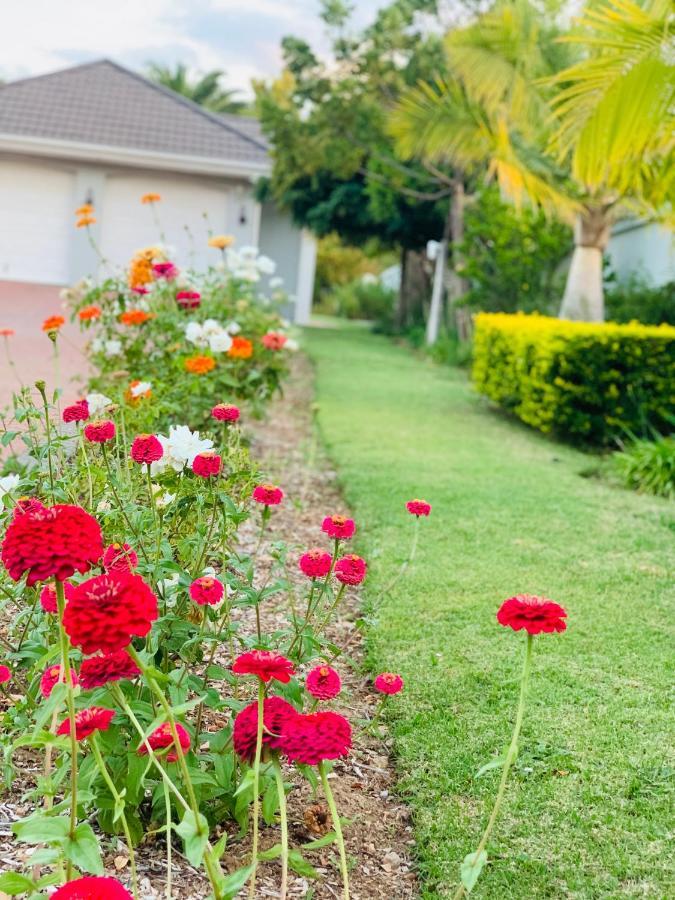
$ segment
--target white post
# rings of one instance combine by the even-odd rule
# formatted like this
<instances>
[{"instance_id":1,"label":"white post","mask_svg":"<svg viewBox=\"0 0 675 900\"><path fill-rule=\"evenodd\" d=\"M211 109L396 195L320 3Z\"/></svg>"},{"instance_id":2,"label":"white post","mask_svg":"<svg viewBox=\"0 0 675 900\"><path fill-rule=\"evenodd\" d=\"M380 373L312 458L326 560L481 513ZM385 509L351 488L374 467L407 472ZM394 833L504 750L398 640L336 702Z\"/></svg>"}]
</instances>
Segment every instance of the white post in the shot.
<instances>
[{"instance_id":1,"label":"white post","mask_svg":"<svg viewBox=\"0 0 675 900\"><path fill-rule=\"evenodd\" d=\"M427 254L430 259L435 259L435 267L430 309L426 329L426 345L431 346L436 343L439 334L445 269L448 248L447 239L440 242L430 241L427 245Z\"/></svg>"}]
</instances>

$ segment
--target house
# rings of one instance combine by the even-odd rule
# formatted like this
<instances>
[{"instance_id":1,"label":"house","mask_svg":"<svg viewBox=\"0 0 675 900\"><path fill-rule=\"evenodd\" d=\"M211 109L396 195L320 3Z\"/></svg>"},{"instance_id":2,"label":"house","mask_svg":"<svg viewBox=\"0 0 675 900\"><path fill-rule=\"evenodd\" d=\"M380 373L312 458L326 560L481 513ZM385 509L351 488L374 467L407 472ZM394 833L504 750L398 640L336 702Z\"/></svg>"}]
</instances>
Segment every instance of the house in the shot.
<instances>
[{"instance_id":1,"label":"house","mask_svg":"<svg viewBox=\"0 0 675 900\"><path fill-rule=\"evenodd\" d=\"M607 250L607 254L612 269L616 274L619 282L625 282L635 275L656 287L675 281L675 237L672 231L663 224L632 218L620 221L614 226Z\"/></svg>"},{"instance_id":2,"label":"house","mask_svg":"<svg viewBox=\"0 0 675 900\"><path fill-rule=\"evenodd\" d=\"M293 318L303 324L309 317L314 277L315 243L310 233L296 228L288 216L270 204L258 204L252 190L257 179L271 171L268 147L255 120L213 113L109 60L102 60L0 86L0 282L64 286L96 272L101 263L85 229L74 228L74 210L85 203L94 204L96 220L91 236L102 256L114 266L124 266L137 249L160 240L160 228L182 267L201 269L214 262L216 251L207 247L208 233L234 235L238 246L253 245L275 261L286 291L295 298ZM155 211L160 225L154 221L153 208L139 204L141 196L149 192L162 196Z\"/></svg>"}]
</instances>

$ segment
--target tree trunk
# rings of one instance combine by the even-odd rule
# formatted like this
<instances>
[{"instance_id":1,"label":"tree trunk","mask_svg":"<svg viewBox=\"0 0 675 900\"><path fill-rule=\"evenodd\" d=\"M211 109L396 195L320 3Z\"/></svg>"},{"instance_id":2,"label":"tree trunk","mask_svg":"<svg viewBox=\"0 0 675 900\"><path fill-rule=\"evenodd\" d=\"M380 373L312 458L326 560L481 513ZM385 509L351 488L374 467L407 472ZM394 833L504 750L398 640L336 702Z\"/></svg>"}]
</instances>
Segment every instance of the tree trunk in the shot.
<instances>
[{"instance_id":1,"label":"tree trunk","mask_svg":"<svg viewBox=\"0 0 675 900\"><path fill-rule=\"evenodd\" d=\"M408 297L406 288L407 272L407 263L408 251L402 247L400 259L400 280L398 296L398 300L395 313L394 322L395 330L399 332L403 331L407 325L408 317Z\"/></svg>"},{"instance_id":2,"label":"tree trunk","mask_svg":"<svg viewBox=\"0 0 675 900\"><path fill-rule=\"evenodd\" d=\"M586 208L577 217L574 232L575 245L569 270L559 316L564 319L600 322L604 320L604 301L602 271L603 255L609 240L611 223L608 205Z\"/></svg>"},{"instance_id":3,"label":"tree trunk","mask_svg":"<svg viewBox=\"0 0 675 900\"><path fill-rule=\"evenodd\" d=\"M470 337L471 324L470 313L465 307L458 306L458 302L463 298L469 288L466 279L462 277L463 263L461 247L464 240L464 223L465 195L463 174L459 171L453 181L453 187L450 222L450 234L452 254L452 266L449 272L447 281L449 305L454 315L455 325L460 339L465 340Z\"/></svg>"}]
</instances>

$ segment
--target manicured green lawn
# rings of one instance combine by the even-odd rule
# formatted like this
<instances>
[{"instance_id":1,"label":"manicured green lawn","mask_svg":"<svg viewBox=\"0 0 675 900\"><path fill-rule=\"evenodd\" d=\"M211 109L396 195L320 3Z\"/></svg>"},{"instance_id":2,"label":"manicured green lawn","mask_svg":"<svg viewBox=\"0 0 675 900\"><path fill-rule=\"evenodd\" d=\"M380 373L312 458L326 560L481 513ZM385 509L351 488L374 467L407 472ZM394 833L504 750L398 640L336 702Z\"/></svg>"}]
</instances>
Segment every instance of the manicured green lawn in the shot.
<instances>
[{"instance_id":1,"label":"manicured green lawn","mask_svg":"<svg viewBox=\"0 0 675 900\"><path fill-rule=\"evenodd\" d=\"M668 703L673 684L675 536L674 506L578 474L589 468L589 457L551 442L490 410L472 391L465 374L424 362L384 339L353 329L306 331L306 343L316 364L320 427L360 529L356 548L370 561L369 596L374 597L407 554L412 525L403 503L418 495L433 503L432 517L423 526L416 566L391 594L369 636L373 667L402 673L407 690L397 699L392 723L401 789L413 809L424 898L445 897L456 885L460 860L478 844L500 773L492 771L476 781L474 773L509 741L516 699L524 636L498 626L494 615L502 599L523 592L547 595L568 608L568 632L536 638L530 702L504 810L488 847L490 860L472 898L594 898L674 896L672 843L673 719Z\"/></svg>"}]
</instances>

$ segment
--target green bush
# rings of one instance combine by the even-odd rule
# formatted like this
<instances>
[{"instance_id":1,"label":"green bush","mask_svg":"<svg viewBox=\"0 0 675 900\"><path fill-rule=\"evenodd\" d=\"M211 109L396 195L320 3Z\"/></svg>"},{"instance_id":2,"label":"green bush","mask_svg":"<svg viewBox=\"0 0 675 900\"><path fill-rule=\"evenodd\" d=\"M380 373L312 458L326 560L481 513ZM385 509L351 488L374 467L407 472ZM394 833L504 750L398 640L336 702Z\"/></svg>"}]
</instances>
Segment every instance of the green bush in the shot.
<instances>
[{"instance_id":1,"label":"green bush","mask_svg":"<svg viewBox=\"0 0 675 900\"><path fill-rule=\"evenodd\" d=\"M390 319L395 302L396 293L377 282L371 282L358 279L335 288L322 306L322 311L348 319L358 319L377 320Z\"/></svg>"},{"instance_id":2,"label":"green bush","mask_svg":"<svg viewBox=\"0 0 675 900\"><path fill-rule=\"evenodd\" d=\"M675 325L675 282L671 281L655 288L638 275L632 276L629 280L619 283L611 275L606 281L606 316L608 320L621 323L636 321L646 324L658 325L663 323Z\"/></svg>"},{"instance_id":3,"label":"green bush","mask_svg":"<svg viewBox=\"0 0 675 900\"><path fill-rule=\"evenodd\" d=\"M651 429L661 433L669 433L675 404L675 328L665 325L657 327L632 324L627 325L572 322L536 315L479 314L475 318L473 379L479 391L516 415L523 421L545 433L553 433L567 439L605 447L630 433L641 437L649 434Z\"/></svg>"},{"instance_id":4,"label":"green bush","mask_svg":"<svg viewBox=\"0 0 675 900\"><path fill-rule=\"evenodd\" d=\"M652 441L640 440L636 441L623 452L615 454L614 459L617 470L624 483L633 489L666 497L675 497L675 438L669 436Z\"/></svg>"}]
</instances>

